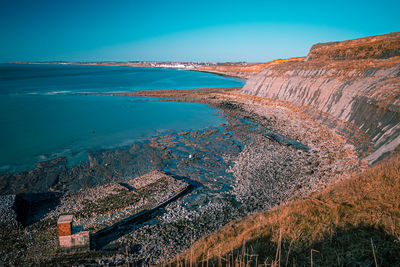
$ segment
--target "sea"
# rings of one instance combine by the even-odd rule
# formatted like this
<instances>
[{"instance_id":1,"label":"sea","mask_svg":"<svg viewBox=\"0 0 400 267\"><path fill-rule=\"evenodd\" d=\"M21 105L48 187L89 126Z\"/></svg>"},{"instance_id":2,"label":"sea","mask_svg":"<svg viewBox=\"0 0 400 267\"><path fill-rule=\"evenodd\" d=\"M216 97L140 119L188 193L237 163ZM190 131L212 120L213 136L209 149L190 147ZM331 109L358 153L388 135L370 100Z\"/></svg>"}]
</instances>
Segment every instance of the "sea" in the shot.
<instances>
[{"instance_id":1,"label":"sea","mask_svg":"<svg viewBox=\"0 0 400 267\"><path fill-rule=\"evenodd\" d=\"M70 166L86 161L88 152L129 146L135 142L147 140L153 136L173 131L178 131L190 129L195 130L207 127L216 127L225 121L217 110L204 104L196 103L167 102L145 97L130 97L90 95L90 93L126 93L145 90L182 89L241 86L246 82L240 79L199 72L169 69L133 67L47 64L0 64L0 174L13 173L33 169L39 162L62 156L67 157Z\"/></svg>"}]
</instances>

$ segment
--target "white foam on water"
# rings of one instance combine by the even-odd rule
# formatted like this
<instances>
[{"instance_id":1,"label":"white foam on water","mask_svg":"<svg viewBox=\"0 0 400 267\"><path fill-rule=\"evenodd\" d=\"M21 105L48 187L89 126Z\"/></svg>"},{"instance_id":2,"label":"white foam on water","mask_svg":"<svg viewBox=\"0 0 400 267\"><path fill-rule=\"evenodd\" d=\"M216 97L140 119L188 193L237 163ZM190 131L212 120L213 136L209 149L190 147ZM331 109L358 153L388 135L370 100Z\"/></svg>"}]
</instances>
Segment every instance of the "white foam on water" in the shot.
<instances>
[{"instance_id":1,"label":"white foam on water","mask_svg":"<svg viewBox=\"0 0 400 267\"><path fill-rule=\"evenodd\" d=\"M44 95L52 95L65 94L69 94L73 92L71 91L63 90L61 91L57 91L45 92Z\"/></svg>"}]
</instances>

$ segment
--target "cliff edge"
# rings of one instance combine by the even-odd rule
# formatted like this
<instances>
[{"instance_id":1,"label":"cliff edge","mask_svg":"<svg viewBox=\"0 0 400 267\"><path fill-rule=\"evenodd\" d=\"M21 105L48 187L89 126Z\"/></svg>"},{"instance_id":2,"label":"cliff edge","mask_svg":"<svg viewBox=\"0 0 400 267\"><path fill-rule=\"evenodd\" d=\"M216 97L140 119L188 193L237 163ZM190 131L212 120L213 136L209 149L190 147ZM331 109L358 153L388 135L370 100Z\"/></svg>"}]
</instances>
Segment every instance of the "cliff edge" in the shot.
<instances>
[{"instance_id":1,"label":"cliff edge","mask_svg":"<svg viewBox=\"0 0 400 267\"><path fill-rule=\"evenodd\" d=\"M381 159L400 145L400 32L346 41L316 44L312 46L308 55L304 60L290 61L269 65L262 71L248 80L241 92L248 95L264 97L296 106L300 106L315 118L333 126L352 140L356 139L356 132L360 132L365 136L367 141L361 142L354 142L358 149L364 153L367 160L371 164ZM353 128L356 130L349 133L348 128Z\"/></svg>"},{"instance_id":2,"label":"cliff edge","mask_svg":"<svg viewBox=\"0 0 400 267\"><path fill-rule=\"evenodd\" d=\"M208 65L198 66L195 71L207 72L227 76L237 77L243 79L247 79L252 76L257 74L267 67L272 65L290 61L297 61L304 60L306 57L295 57L297 58L282 59L278 59L270 62L264 63L221 63L214 65Z\"/></svg>"}]
</instances>

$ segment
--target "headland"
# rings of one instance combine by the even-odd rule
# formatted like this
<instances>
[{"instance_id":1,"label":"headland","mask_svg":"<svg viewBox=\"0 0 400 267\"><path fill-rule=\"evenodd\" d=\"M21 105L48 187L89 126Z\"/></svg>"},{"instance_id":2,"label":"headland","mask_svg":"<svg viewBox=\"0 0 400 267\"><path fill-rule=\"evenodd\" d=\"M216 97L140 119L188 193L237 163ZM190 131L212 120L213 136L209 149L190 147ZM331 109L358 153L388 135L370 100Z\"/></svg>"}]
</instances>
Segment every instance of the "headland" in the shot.
<instances>
[{"instance_id":1,"label":"headland","mask_svg":"<svg viewBox=\"0 0 400 267\"><path fill-rule=\"evenodd\" d=\"M308 212L310 205L332 206L337 212L336 221L353 209L354 203L329 204L329 194L351 195L344 185L380 167L370 166L383 161L399 146L400 117L399 112L400 74L400 33L395 33L350 41L314 45L307 57L265 64L251 77L243 88L213 88L113 94L116 97L151 97L166 101L200 102L210 105L220 110L227 123L198 131L189 130L158 136L125 149L101 151L90 154L87 163L71 169L65 168L65 159L59 159L41 164L34 170L6 178L14 195L8 195L2 210L12 222L4 222L2 240L9 240L0 253L4 261L11 264L44 263L125 264L129 262L139 264L159 264L172 259L176 263L190 259L199 263L225 261L240 255L248 255L265 247L261 246L263 240L272 244L263 259L271 265L281 261L279 244L286 244L288 249L304 235L314 242L307 231L295 234L296 228L289 234L270 225L274 214L283 214L283 224L302 223L303 217L285 217L283 210L293 205L303 205ZM95 249L84 254L64 255L57 248L56 223L58 215L65 212L80 216L82 221L91 222L97 217L110 217L140 201L127 203L126 207L111 208L116 196L130 192L123 184L130 184L144 176L158 175L160 171L171 177L168 183L173 189L191 185L192 191L163 206L139 224L124 225L119 231L109 233L105 239L99 238ZM50 187L39 189L52 191L51 197L39 191L29 196L20 193L17 185L12 184L19 176L33 184L44 176L57 178ZM400 234L398 208L386 209L377 205L373 206L373 215L382 214L383 227L392 226L392 238ZM328 228L339 236L340 223L331 223L321 234ZM399 177L392 173L393 188L387 191L398 190ZM29 210L34 216L22 219L20 210ZM392 239L388 238L383 244L391 244L389 252L397 251ZM92 198L93 192L107 192L96 200ZM99 214L90 214L90 207L99 207ZM309 220L318 222L320 213L314 216L310 215ZM278 256L268 262L268 257L276 252ZM377 220L366 220L369 228ZM215 71L234 72L226 67ZM78 199L83 200L81 206L75 207ZM104 222L90 223L96 228ZM154 188L164 180L155 180ZM398 175L398 161L393 163ZM354 196L368 193L355 191ZM151 202L155 206L163 199ZM111 186L116 190L102 190ZM241 242L227 242L230 238ZM187 250L180 258L173 258ZM102 215L103 206L108 208ZM251 229L257 230L246 236ZM246 245L254 251L245 250ZM90 199L91 205L84 206Z\"/></svg>"}]
</instances>

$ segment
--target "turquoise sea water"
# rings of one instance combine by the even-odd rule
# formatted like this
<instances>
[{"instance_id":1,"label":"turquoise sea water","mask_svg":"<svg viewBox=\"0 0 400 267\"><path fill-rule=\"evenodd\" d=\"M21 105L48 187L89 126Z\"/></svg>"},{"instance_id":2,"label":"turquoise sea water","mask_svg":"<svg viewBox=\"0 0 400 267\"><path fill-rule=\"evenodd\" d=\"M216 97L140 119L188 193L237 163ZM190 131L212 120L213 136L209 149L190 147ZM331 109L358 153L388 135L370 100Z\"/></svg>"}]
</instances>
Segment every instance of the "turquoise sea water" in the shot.
<instances>
[{"instance_id":1,"label":"turquoise sea water","mask_svg":"<svg viewBox=\"0 0 400 267\"><path fill-rule=\"evenodd\" d=\"M126 146L135 142L169 130L199 129L209 126L216 126L223 121L215 109L203 104L191 103L162 102L147 98L79 95L83 92L128 92L140 90L241 86L245 84L243 80L196 72L175 70L102 66L34 65L0 64L0 172L14 172L33 168L38 162L59 156L67 156L71 165L86 159L88 151Z\"/></svg>"}]
</instances>

